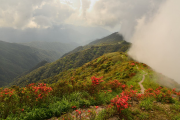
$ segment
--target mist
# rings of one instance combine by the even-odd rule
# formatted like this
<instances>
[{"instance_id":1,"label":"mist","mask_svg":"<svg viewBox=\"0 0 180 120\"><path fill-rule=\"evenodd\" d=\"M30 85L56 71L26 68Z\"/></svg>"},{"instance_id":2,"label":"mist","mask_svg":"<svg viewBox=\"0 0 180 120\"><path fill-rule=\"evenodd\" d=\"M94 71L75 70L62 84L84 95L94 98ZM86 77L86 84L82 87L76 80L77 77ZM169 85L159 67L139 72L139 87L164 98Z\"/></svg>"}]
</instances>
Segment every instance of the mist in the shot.
<instances>
[{"instance_id":1,"label":"mist","mask_svg":"<svg viewBox=\"0 0 180 120\"><path fill-rule=\"evenodd\" d=\"M162 4L161 5L156 13L151 17L147 19L147 16L143 16L143 17L137 20L137 26L135 27L135 31L131 39L132 45L130 49L128 54L137 61L142 62L148 65L153 69L158 72L163 74L173 79L177 82L180 83L180 71L179 73L180 67L180 9L179 4L180 6L180 1L178 0L168 0Z\"/></svg>"},{"instance_id":2,"label":"mist","mask_svg":"<svg viewBox=\"0 0 180 120\"><path fill-rule=\"evenodd\" d=\"M0 40L8 42L13 42L20 43L36 41L56 42L67 43L76 43L80 45L83 45L90 41L101 38L111 33L107 30L100 27L88 27L78 26L72 25L65 24L61 25L58 25L47 28L28 28L21 30L22 29L18 29L3 27L5 28L0 28Z\"/></svg>"}]
</instances>

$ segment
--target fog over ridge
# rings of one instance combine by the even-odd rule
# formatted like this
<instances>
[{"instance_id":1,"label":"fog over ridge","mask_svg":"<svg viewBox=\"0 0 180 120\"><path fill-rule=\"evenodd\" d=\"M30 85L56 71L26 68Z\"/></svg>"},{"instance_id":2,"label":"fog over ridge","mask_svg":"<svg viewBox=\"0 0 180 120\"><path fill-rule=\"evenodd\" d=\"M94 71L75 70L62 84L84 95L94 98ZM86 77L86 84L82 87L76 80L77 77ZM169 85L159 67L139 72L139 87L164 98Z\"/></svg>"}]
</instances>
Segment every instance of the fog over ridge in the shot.
<instances>
[{"instance_id":1,"label":"fog over ridge","mask_svg":"<svg viewBox=\"0 0 180 120\"><path fill-rule=\"evenodd\" d=\"M179 74L180 66L180 14L180 9L179 4L180 6L180 1L178 0L168 0L163 4L161 5L158 11L152 18L147 21L145 16L142 18L138 20L138 25L137 25L134 33L131 40L133 44L130 50L129 51L129 55L131 56L138 61L141 62L145 63L151 67L156 71L161 73L173 79L179 83L180 83L180 72Z\"/></svg>"}]
</instances>

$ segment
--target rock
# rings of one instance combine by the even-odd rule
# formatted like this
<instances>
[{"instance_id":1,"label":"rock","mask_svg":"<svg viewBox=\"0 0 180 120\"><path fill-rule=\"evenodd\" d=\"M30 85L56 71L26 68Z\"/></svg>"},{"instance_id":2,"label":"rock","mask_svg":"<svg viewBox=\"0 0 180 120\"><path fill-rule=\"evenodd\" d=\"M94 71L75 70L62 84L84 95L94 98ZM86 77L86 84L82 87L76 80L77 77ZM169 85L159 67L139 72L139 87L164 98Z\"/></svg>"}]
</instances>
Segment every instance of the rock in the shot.
<instances>
[{"instance_id":1,"label":"rock","mask_svg":"<svg viewBox=\"0 0 180 120\"><path fill-rule=\"evenodd\" d=\"M146 109L142 107L141 109L144 110Z\"/></svg>"}]
</instances>

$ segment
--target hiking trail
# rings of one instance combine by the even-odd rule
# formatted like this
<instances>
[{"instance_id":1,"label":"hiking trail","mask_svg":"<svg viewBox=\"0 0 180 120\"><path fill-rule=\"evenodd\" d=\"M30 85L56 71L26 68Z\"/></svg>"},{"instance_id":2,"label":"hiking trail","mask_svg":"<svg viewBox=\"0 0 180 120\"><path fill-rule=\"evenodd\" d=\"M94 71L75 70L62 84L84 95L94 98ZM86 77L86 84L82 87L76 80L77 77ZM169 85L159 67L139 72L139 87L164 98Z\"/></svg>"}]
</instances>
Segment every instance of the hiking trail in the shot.
<instances>
[{"instance_id":1,"label":"hiking trail","mask_svg":"<svg viewBox=\"0 0 180 120\"><path fill-rule=\"evenodd\" d=\"M139 84L141 89L141 93L144 94L145 89L143 85L142 86L143 81L144 83L145 75L148 75L146 74L148 73L144 74L142 80L137 84Z\"/></svg>"}]
</instances>

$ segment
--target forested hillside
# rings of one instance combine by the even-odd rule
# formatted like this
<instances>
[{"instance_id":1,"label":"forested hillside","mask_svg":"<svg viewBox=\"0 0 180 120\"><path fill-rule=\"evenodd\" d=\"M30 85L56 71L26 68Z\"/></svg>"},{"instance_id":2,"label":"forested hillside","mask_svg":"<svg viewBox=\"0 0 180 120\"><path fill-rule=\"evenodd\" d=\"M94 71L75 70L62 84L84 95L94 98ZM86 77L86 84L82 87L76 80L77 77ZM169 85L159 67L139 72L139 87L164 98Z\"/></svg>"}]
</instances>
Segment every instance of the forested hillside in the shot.
<instances>
[{"instance_id":1,"label":"forested hillside","mask_svg":"<svg viewBox=\"0 0 180 120\"><path fill-rule=\"evenodd\" d=\"M113 45L111 41L113 39L109 39L109 43L111 43L112 44L101 45L97 44L96 46L94 43L94 45L90 47L86 47L86 46L82 49L79 50L75 52L73 51L55 62L51 63L48 64L35 70L30 73L15 80L16 81L12 84L18 85L22 85L23 86L29 83L36 82L56 75L63 71L73 68L76 68L81 66L86 63L95 59L101 56L106 53L117 52L124 52L128 50L131 44L123 40L122 39L122 35L120 38L115 36L118 35L116 33L110 36L113 37L114 35L116 40L117 38L116 42L115 41ZM122 42L118 44L117 41L121 41ZM106 37L104 40L106 40L105 42L107 42ZM77 50L79 48L78 46ZM103 39L101 40L103 41ZM85 49L86 48L88 49Z\"/></svg>"},{"instance_id":2,"label":"forested hillside","mask_svg":"<svg viewBox=\"0 0 180 120\"><path fill-rule=\"evenodd\" d=\"M13 81L13 79L24 72L25 72L32 68L40 62L44 60L49 61L47 62L52 62L59 58L60 57L56 52L50 51L46 51L38 49L31 47L18 44L14 43L11 43L0 41L0 86L3 86Z\"/></svg>"}]
</instances>

